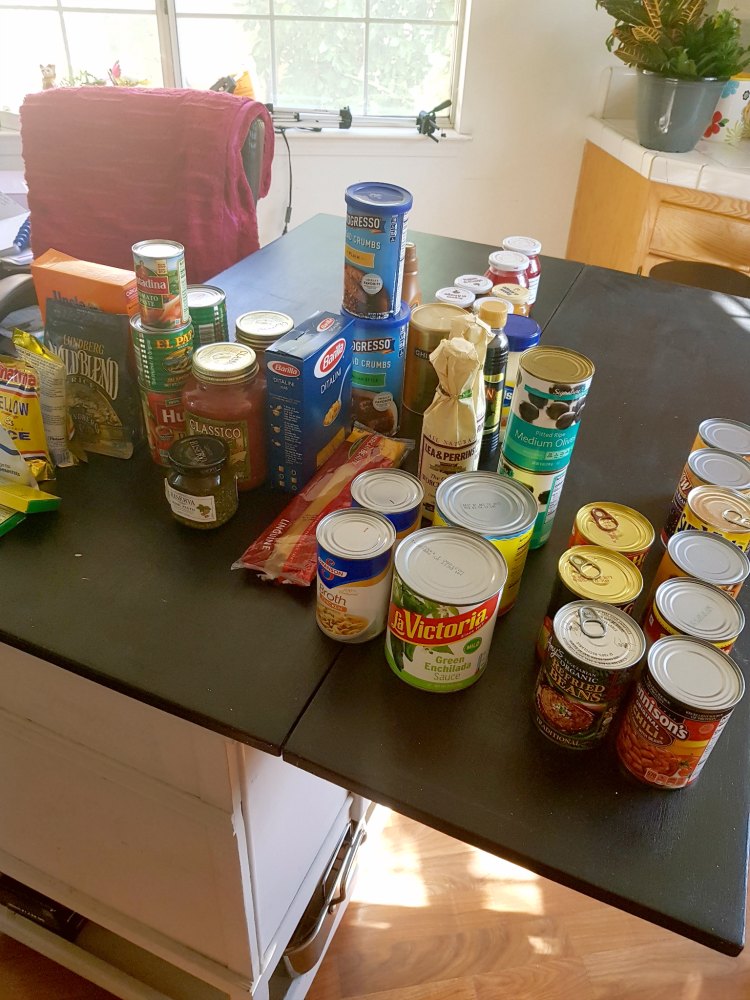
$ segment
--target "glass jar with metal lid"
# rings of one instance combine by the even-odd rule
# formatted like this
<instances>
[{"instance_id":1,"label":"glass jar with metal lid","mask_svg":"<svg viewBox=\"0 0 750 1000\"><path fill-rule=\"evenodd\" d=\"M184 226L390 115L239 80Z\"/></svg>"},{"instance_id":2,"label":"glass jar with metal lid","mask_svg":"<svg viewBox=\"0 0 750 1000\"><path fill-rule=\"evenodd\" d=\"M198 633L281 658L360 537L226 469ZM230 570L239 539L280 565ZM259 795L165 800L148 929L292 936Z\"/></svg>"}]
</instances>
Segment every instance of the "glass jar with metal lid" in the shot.
<instances>
[{"instance_id":1,"label":"glass jar with metal lid","mask_svg":"<svg viewBox=\"0 0 750 1000\"><path fill-rule=\"evenodd\" d=\"M225 442L218 438L205 435L198 435L181 439L170 447L168 457L171 468L165 482L165 495L173 514L179 522L191 528L202 529L216 528L225 523L235 514L238 505L237 481L228 465L229 451Z\"/></svg>"},{"instance_id":2,"label":"glass jar with metal lid","mask_svg":"<svg viewBox=\"0 0 750 1000\"><path fill-rule=\"evenodd\" d=\"M187 435L208 435L222 439L229 449L229 466L237 479L239 490L249 490L263 484L267 472L265 438L266 409L263 388L257 377L259 368L255 351L246 345L231 342L205 345L196 351L193 358L191 375L182 392Z\"/></svg>"},{"instance_id":3,"label":"glass jar with metal lid","mask_svg":"<svg viewBox=\"0 0 750 1000\"><path fill-rule=\"evenodd\" d=\"M254 310L240 315L235 322L235 340L253 349L259 364L258 383L265 397L267 390L267 377L265 357L266 350L279 339L294 328L294 320L288 314L269 310Z\"/></svg>"}]
</instances>

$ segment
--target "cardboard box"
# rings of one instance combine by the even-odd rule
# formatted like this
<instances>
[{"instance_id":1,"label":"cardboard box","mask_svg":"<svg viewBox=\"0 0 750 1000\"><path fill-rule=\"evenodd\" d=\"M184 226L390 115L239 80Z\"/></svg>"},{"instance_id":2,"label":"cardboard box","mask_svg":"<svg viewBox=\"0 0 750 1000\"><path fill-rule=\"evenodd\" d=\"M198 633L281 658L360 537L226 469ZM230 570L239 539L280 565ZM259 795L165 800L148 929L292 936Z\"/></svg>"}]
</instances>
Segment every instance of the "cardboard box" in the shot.
<instances>
[{"instance_id":1,"label":"cardboard box","mask_svg":"<svg viewBox=\"0 0 750 1000\"><path fill-rule=\"evenodd\" d=\"M97 309L105 313L135 315L139 309L135 272L77 259L51 248L31 263L31 270L43 322L45 321L47 300L52 299L73 306Z\"/></svg>"}]
</instances>

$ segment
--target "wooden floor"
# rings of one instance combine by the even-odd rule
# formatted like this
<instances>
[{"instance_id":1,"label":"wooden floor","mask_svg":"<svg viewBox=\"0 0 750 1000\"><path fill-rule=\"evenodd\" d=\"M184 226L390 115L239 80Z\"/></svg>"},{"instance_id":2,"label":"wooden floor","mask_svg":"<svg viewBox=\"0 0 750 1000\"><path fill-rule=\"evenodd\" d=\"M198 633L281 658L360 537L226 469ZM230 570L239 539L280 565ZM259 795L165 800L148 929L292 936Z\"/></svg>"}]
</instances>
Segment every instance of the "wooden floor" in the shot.
<instances>
[{"instance_id":1,"label":"wooden floor","mask_svg":"<svg viewBox=\"0 0 750 1000\"><path fill-rule=\"evenodd\" d=\"M381 808L373 818L354 897L311 990L308 1000L750 1000L750 951L737 959L728 958L425 828ZM110 1000L109 994L90 985L11 940L0 936L0 1000Z\"/></svg>"}]
</instances>

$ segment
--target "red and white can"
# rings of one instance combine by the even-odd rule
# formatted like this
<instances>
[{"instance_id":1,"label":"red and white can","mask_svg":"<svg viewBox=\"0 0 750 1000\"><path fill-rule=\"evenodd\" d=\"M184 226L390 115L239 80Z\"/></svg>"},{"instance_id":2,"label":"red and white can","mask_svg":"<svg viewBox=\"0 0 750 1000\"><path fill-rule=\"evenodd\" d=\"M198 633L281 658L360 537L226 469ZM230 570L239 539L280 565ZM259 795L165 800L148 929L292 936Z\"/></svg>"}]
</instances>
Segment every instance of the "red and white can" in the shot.
<instances>
[{"instance_id":1,"label":"red and white can","mask_svg":"<svg viewBox=\"0 0 750 1000\"><path fill-rule=\"evenodd\" d=\"M168 453L171 445L185 435L185 419L180 390L165 392L154 391L140 385L140 393L148 443L153 461L162 466L169 467Z\"/></svg>"}]
</instances>

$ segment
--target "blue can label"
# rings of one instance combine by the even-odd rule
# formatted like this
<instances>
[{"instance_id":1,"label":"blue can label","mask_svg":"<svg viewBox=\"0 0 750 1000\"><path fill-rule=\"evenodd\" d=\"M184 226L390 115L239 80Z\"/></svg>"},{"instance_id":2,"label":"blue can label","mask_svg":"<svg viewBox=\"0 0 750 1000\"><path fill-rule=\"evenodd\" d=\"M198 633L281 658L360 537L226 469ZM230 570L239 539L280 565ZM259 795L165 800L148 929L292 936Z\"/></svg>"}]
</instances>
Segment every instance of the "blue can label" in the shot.
<instances>
[{"instance_id":1,"label":"blue can label","mask_svg":"<svg viewBox=\"0 0 750 1000\"><path fill-rule=\"evenodd\" d=\"M565 384L552 384L528 377L525 372L519 370L518 379L513 395L503 446L503 457L516 466L532 472L553 472L566 466L570 461L591 380L573 385Z\"/></svg>"},{"instance_id":2,"label":"blue can label","mask_svg":"<svg viewBox=\"0 0 750 1000\"><path fill-rule=\"evenodd\" d=\"M401 325L370 333L366 329L366 322L355 321L352 344L352 413L353 419L383 434L392 435L398 430L403 386L406 340L408 318L408 310Z\"/></svg>"},{"instance_id":3,"label":"blue can label","mask_svg":"<svg viewBox=\"0 0 750 1000\"><path fill-rule=\"evenodd\" d=\"M337 641L358 643L371 639L385 630L392 572L392 550L372 559L346 559L332 554L318 544L317 567L317 622L322 631Z\"/></svg>"},{"instance_id":4,"label":"blue can label","mask_svg":"<svg viewBox=\"0 0 750 1000\"><path fill-rule=\"evenodd\" d=\"M370 211L351 211L347 212L346 224L343 303L345 309L356 316L369 319L388 319L400 310L404 259L408 216L404 213L388 212L381 214Z\"/></svg>"}]
</instances>

